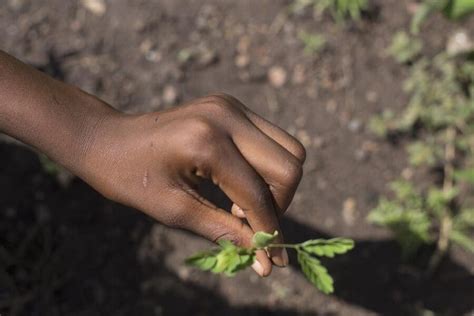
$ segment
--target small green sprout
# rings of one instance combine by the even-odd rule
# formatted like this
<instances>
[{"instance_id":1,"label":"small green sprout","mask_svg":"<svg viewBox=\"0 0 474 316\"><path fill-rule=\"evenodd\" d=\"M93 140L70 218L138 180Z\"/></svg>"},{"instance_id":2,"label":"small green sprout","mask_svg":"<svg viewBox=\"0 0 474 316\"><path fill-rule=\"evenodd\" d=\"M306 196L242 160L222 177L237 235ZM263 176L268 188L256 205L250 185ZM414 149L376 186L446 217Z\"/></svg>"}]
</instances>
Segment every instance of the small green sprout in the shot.
<instances>
[{"instance_id":1,"label":"small green sprout","mask_svg":"<svg viewBox=\"0 0 474 316\"><path fill-rule=\"evenodd\" d=\"M388 52L397 62L402 64L406 63L411 62L419 55L422 49L423 45L420 39L410 35L403 31L400 31L395 34L392 40L390 47L388 48Z\"/></svg>"},{"instance_id":2,"label":"small green sprout","mask_svg":"<svg viewBox=\"0 0 474 316\"><path fill-rule=\"evenodd\" d=\"M411 25L411 32L414 34L418 34L420 30L422 23L434 12L440 12L448 19L452 21L456 21L461 19L465 17L474 12L474 0L424 0L416 12L412 20Z\"/></svg>"},{"instance_id":3,"label":"small green sprout","mask_svg":"<svg viewBox=\"0 0 474 316\"><path fill-rule=\"evenodd\" d=\"M433 58L420 56L411 66L409 78L405 81L404 88L409 95L409 102L401 113L396 114L386 111L373 119L369 126L380 137L394 135L405 138L409 164L420 173L442 170L441 179L432 181L421 188L414 179L392 182L391 187L393 194L391 198L383 197L371 212L368 218L370 222L390 229L401 246L402 256L406 259L412 259L418 254L421 247L425 245L432 245L436 247L430 258L426 271L428 276L433 274L453 243L469 251L474 252L474 239L472 233L474 226L474 203L472 187L474 182L474 62L467 56L452 56L443 51Z\"/></svg>"},{"instance_id":4,"label":"small green sprout","mask_svg":"<svg viewBox=\"0 0 474 316\"><path fill-rule=\"evenodd\" d=\"M298 34L298 38L300 39L304 46L304 50L305 54L310 55L315 55L321 52L325 48L327 43L326 39L324 35L315 33L316 34L306 32L301 30Z\"/></svg>"},{"instance_id":5,"label":"small green sprout","mask_svg":"<svg viewBox=\"0 0 474 316\"><path fill-rule=\"evenodd\" d=\"M299 12L303 11L306 7L313 7L316 14L322 14L328 10L337 22L342 22L347 19L351 19L356 21L360 19L363 12L368 9L369 4L367 0L295 0L291 7L291 11L295 12Z\"/></svg>"},{"instance_id":6,"label":"small green sprout","mask_svg":"<svg viewBox=\"0 0 474 316\"><path fill-rule=\"evenodd\" d=\"M273 243L278 234L277 230L273 234L262 232L255 233L252 240L253 247L249 248L238 247L229 241L223 240L219 242L219 247L211 250L198 253L186 260L187 264L198 268L205 271L210 271L214 273L223 273L229 276L233 276L239 271L251 266L255 260L257 250L267 250L270 248L285 248L294 249L297 253L297 259L306 278L317 288L325 294L333 293L334 289L333 283L333 279L317 257L327 257L332 258L336 255L345 253L354 247L354 240L342 238L324 239L315 239L296 244L275 244Z\"/></svg>"}]
</instances>

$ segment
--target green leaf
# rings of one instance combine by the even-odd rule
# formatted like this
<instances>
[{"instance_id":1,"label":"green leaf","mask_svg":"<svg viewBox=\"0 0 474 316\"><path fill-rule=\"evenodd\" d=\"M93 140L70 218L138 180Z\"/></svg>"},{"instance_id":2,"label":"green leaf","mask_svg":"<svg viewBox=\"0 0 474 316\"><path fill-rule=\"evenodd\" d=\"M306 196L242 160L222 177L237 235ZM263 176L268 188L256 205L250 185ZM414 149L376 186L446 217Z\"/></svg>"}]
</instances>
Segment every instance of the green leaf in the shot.
<instances>
[{"instance_id":1,"label":"green leaf","mask_svg":"<svg viewBox=\"0 0 474 316\"><path fill-rule=\"evenodd\" d=\"M302 31L298 33L298 38L301 40L304 45L304 52L309 55L319 54L318 53L323 50L326 44L326 40L324 36L320 34L313 34L303 31Z\"/></svg>"},{"instance_id":2,"label":"green leaf","mask_svg":"<svg viewBox=\"0 0 474 316\"><path fill-rule=\"evenodd\" d=\"M416 12L411 22L410 30L414 34L418 34L420 29L421 25L426 19L433 11L438 11L444 8L450 0L425 0L420 6Z\"/></svg>"},{"instance_id":3,"label":"green leaf","mask_svg":"<svg viewBox=\"0 0 474 316\"><path fill-rule=\"evenodd\" d=\"M223 239L222 239L217 242L219 246L223 249L233 249L237 248L231 241Z\"/></svg>"},{"instance_id":4,"label":"green leaf","mask_svg":"<svg viewBox=\"0 0 474 316\"><path fill-rule=\"evenodd\" d=\"M201 252L194 255L186 259L185 263L192 266L196 267L202 270L207 271L213 269L217 262L216 253L215 251L210 251L208 252Z\"/></svg>"},{"instance_id":5,"label":"green leaf","mask_svg":"<svg viewBox=\"0 0 474 316\"><path fill-rule=\"evenodd\" d=\"M443 211L447 208L449 203L458 195L458 190L454 187L447 191L434 187L429 189L428 194L426 200L427 205L436 216L441 217L443 213Z\"/></svg>"},{"instance_id":6,"label":"green leaf","mask_svg":"<svg viewBox=\"0 0 474 316\"><path fill-rule=\"evenodd\" d=\"M384 110L381 115L377 115L371 118L369 122L369 130L377 136L380 137L385 137L391 130L393 126L393 121L395 116L393 112L389 110Z\"/></svg>"},{"instance_id":7,"label":"green leaf","mask_svg":"<svg viewBox=\"0 0 474 316\"><path fill-rule=\"evenodd\" d=\"M394 234L402 249L402 254L404 258L408 258L415 254L421 245L432 242L432 238L430 231L432 224L428 213L424 208L423 200L414 190L410 183L402 181L397 181L392 184L392 189L396 190L397 199L391 200L384 198L380 199L379 203L376 208L371 211L368 217L369 221L375 224L389 228Z\"/></svg>"},{"instance_id":8,"label":"green leaf","mask_svg":"<svg viewBox=\"0 0 474 316\"><path fill-rule=\"evenodd\" d=\"M309 240L301 244L301 248L306 252L312 254L320 256L333 257L337 254L343 254L350 250L354 247L354 241L350 239L340 238L335 238L331 239L321 239Z\"/></svg>"},{"instance_id":9,"label":"green leaf","mask_svg":"<svg viewBox=\"0 0 474 316\"><path fill-rule=\"evenodd\" d=\"M470 168L468 169L460 170L456 170L454 174L454 177L458 180L465 181L474 184L474 168Z\"/></svg>"},{"instance_id":10,"label":"green leaf","mask_svg":"<svg viewBox=\"0 0 474 316\"><path fill-rule=\"evenodd\" d=\"M298 261L305 276L313 285L324 293L327 294L333 293L334 289L333 284L333 280L326 269L319 260L302 251L298 251Z\"/></svg>"},{"instance_id":11,"label":"green leaf","mask_svg":"<svg viewBox=\"0 0 474 316\"><path fill-rule=\"evenodd\" d=\"M435 148L429 144L421 141L417 141L412 143L413 144L408 145L407 149L409 156L409 162L414 166L419 166L423 165L432 166L437 162L437 157Z\"/></svg>"},{"instance_id":12,"label":"green leaf","mask_svg":"<svg viewBox=\"0 0 474 316\"><path fill-rule=\"evenodd\" d=\"M276 231L272 234L271 234L264 232L260 231L255 233L252 239L252 243L254 247L258 248L262 248L266 247L274 241L278 235L278 231Z\"/></svg>"},{"instance_id":13,"label":"green leaf","mask_svg":"<svg viewBox=\"0 0 474 316\"><path fill-rule=\"evenodd\" d=\"M462 230L474 228L474 208L462 208L459 213L455 216L453 220L454 228L457 229Z\"/></svg>"},{"instance_id":14,"label":"green leaf","mask_svg":"<svg viewBox=\"0 0 474 316\"><path fill-rule=\"evenodd\" d=\"M405 32L398 32L393 37L391 45L388 49L389 54L399 63L407 63L414 60L419 55L421 51L423 46L421 40L418 39L409 35Z\"/></svg>"},{"instance_id":15,"label":"green leaf","mask_svg":"<svg viewBox=\"0 0 474 316\"><path fill-rule=\"evenodd\" d=\"M255 259L255 250L236 246L231 242L227 240L222 240L218 242L220 247L212 251L199 253L187 259L186 263L205 271L210 271L214 273L223 273L229 276L233 276L237 271L245 269L253 263Z\"/></svg>"},{"instance_id":16,"label":"green leaf","mask_svg":"<svg viewBox=\"0 0 474 316\"><path fill-rule=\"evenodd\" d=\"M43 154L38 154L39 159L42 167L45 172L50 175L54 176L58 176L63 170L63 168L59 165L54 162L47 156Z\"/></svg>"},{"instance_id":17,"label":"green leaf","mask_svg":"<svg viewBox=\"0 0 474 316\"><path fill-rule=\"evenodd\" d=\"M337 22L343 22L344 20L349 18L355 20L359 20L362 12L368 8L368 0L295 0L290 7L290 10L295 13L302 12L306 8L312 6L316 14L321 14L326 11L329 11Z\"/></svg>"},{"instance_id":18,"label":"green leaf","mask_svg":"<svg viewBox=\"0 0 474 316\"><path fill-rule=\"evenodd\" d=\"M443 11L443 12L449 19L456 20L461 18L473 12L474 12L474 1L472 0L451 0L448 5L447 5Z\"/></svg>"},{"instance_id":19,"label":"green leaf","mask_svg":"<svg viewBox=\"0 0 474 316\"><path fill-rule=\"evenodd\" d=\"M468 235L461 231L457 230L453 230L450 236L450 240L454 242L462 247L467 250L474 253L474 240L468 236Z\"/></svg>"}]
</instances>

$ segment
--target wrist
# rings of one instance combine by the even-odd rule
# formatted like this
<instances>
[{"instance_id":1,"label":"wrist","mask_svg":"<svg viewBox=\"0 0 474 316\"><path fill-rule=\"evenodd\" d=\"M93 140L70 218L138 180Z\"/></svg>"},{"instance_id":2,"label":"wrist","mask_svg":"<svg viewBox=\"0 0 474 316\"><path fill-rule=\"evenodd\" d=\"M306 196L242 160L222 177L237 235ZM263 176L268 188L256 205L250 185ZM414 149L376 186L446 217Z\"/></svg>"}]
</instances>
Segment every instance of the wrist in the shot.
<instances>
[{"instance_id":1,"label":"wrist","mask_svg":"<svg viewBox=\"0 0 474 316\"><path fill-rule=\"evenodd\" d=\"M84 179L90 178L90 173L95 172L91 170L101 156L104 156L113 146L116 142L115 139L120 138L120 132L124 130L124 124L131 116L117 110L93 96L87 95L86 100L82 100L81 104L76 105L84 109L84 113L79 124L72 128L77 130L77 134L72 140L71 150L64 155L64 161L60 161L65 167L78 176Z\"/></svg>"},{"instance_id":2,"label":"wrist","mask_svg":"<svg viewBox=\"0 0 474 316\"><path fill-rule=\"evenodd\" d=\"M71 165L71 171L104 195L113 200L117 199L106 192L117 185L116 181L121 177L122 168L118 167L133 151L133 148L142 137L139 133L141 124L140 119L141 115L132 115L120 112L97 100L110 110L103 109L88 117L84 124L83 132L80 137L80 143L75 150L76 154L76 158ZM96 106L93 108L101 108Z\"/></svg>"}]
</instances>

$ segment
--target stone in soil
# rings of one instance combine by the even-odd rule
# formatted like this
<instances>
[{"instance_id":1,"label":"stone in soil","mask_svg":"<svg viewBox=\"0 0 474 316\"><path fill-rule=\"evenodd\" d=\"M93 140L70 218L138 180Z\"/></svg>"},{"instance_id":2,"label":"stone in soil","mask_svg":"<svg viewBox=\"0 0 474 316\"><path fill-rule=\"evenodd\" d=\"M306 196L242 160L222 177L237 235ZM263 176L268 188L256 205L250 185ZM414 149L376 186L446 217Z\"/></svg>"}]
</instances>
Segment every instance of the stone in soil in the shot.
<instances>
[{"instance_id":1,"label":"stone in soil","mask_svg":"<svg viewBox=\"0 0 474 316\"><path fill-rule=\"evenodd\" d=\"M287 79L287 74L286 70L282 67L278 66L274 66L269 69L267 76L268 74L268 79L271 85L276 88L280 88L286 83Z\"/></svg>"}]
</instances>

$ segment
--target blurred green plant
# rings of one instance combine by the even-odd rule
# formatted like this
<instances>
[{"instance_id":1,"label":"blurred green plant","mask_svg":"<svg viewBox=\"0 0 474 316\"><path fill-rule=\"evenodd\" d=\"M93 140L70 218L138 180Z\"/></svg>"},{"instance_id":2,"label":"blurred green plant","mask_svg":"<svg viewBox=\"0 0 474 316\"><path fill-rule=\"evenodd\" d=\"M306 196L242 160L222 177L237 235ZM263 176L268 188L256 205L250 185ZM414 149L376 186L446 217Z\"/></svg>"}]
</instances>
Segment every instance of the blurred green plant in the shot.
<instances>
[{"instance_id":1,"label":"blurred green plant","mask_svg":"<svg viewBox=\"0 0 474 316\"><path fill-rule=\"evenodd\" d=\"M424 0L420 5L415 14L412 20L411 25L411 32L415 34L419 33L422 24L427 18L430 15L434 12L440 12L447 18L454 21L458 20L474 12L474 0Z\"/></svg>"},{"instance_id":2,"label":"blurred green plant","mask_svg":"<svg viewBox=\"0 0 474 316\"><path fill-rule=\"evenodd\" d=\"M341 22L347 19L360 20L362 12L368 8L368 0L295 0L290 9L294 12L300 12L308 7L312 7L316 14L322 14L327 11L329 11L337 22Z\"/></svg>"},{"instance_id":3,"label":"blurred green plant","mask_svg":"<svg viewBox=\"0 0 474 316\"><path fill-rule=\"evenodd\" d=\"M326 40L324 36L325 35L319 34L310 33L303 31L298 32L298 37L302 42L304 46L304 52L308 55L315 55L319 53L325 48L326 44Z\"/></svg>"},{"instance_id":4,"label":"blurred green plant","mask_svg":"<svg viewBox=\"0 0 474 316\"><path fill-rule=\"evenodd\" d=\"M56 176L62 172L63 168L51 160L45 155L40 153L38 155L41 166L44 172L52 176Z\"/></svg>"},{"instance_id":5,"label":"blurred green plant","mask_svg":"<svg viewBox=\"0 0 474 316\"><path fill-rule=\"evenodd\" d=\"M237 272L246 268L253 264L255 260L257 250L267 250L270 248L287 248L294 249L297 253L297 259L304 274L309 281L317 288L325 294L331 294L334 290L333 279L317 257L327 257L332 258L336 255L345 253L354 247L354 241L349 239L340 238L326 239L318 239L310 240L297 244L274 244L273 242L278 234L276 230L273 235L263 232L258 232L254 234L252 242L254 247L248 248L238 247L229 241L223 240L219 242L219 247L211 250L198 253L186 260L186 263L205 271L210 271L214 273L223 273L228 276L234 276Z\"/></svg>"},{"instance_id":6,"label":"blurred green plant","mask_svg":"<svg viewBox=\"0 0 474 316\"><path fill-rule=\"evenodd\" d=\"M411 36L404 31L400 31L395 34L392 40L390 47L388 48L388 52L397 62L401 63L405 63L412 62L420 53L422 49L423 45L421 40L415 37Z\"/></svg>"},{"instance_id":7,"label":"blurred green plant","mask_svg":"<svg viewBox=\"0 0 474 316\"><path fill-rule=\"evenodd\" d=\"M380 136L399 135L415 135L417 139L411 141L407 147L410 164L415 167L424 167L442 170L442 180L439 184L433 181L425 191L416 190L414 185L406 181L396 181L391 186L396 196L392 199L382 198L377 206L368 217L371 222L390 228L400 243L405 257L413 256L422 244L436 243L436 250L431 257L429 271L433 271L447 251L451 243L455 243L474 253L474 241L471 232L474 227L474 202L472 198L472 187L474 177L474 62L449 56L445 53L441 53L431 61L423 57L412 66L410 77L405 81L404 90L411 95L408 105L399 116L387 111L374 118L370 125L372 131Z\"/></svg>"}]
</instances>

